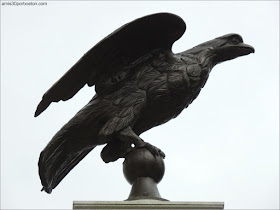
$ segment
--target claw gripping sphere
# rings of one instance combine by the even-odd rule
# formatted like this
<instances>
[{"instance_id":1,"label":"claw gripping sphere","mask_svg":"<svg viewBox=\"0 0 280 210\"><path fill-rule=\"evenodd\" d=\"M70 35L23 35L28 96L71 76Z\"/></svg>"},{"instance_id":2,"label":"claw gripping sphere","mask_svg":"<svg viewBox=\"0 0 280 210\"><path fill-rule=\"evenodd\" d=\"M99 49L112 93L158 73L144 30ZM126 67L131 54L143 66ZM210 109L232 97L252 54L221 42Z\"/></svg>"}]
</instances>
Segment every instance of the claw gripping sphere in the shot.
<instances>
[{"instance_id":1,"label":"claw gripping sphere","mask_svg":"<svg viewBox=\"0 0 280 210\"><path fill-rule=\"evenodd\" d=\"M126 179L131 185L137 178L142 177L149 177L153 179L156 183L159 183L163 177L165 169L163 160L161 156L154 156L148 149L144 148L140 148L134 150L128 154L123 164L123 172Z\"/></svg>"}]
</instances>

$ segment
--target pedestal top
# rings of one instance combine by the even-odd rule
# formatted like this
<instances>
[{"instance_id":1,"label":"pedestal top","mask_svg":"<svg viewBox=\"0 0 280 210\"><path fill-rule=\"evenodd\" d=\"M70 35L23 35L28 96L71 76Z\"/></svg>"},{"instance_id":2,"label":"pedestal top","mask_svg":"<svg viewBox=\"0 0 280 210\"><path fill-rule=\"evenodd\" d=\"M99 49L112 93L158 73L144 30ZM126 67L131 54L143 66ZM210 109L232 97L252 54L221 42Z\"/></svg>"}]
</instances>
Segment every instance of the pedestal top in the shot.
<instances>
[{"instance_id":1,"label":"pedestal top","mask_svg":"<svg viewBox=\"0 0 280 210\"><path fill-rule=\"evenodd\" d=\"M108 210L125 209L125 210L129 209L133 210L135 209L142 210L163 209L161 210L167 209L171 209L182 210L189 209L187 210L194 209L196 210L201 209L224 209L224 203L222 202L180 202L162 201L147 199L146 200L142 199L144 200L124 201L74 201L73 204L73 209L78 210L78 209L83 210L105 209Z\"/></svg>"}]
</instances>

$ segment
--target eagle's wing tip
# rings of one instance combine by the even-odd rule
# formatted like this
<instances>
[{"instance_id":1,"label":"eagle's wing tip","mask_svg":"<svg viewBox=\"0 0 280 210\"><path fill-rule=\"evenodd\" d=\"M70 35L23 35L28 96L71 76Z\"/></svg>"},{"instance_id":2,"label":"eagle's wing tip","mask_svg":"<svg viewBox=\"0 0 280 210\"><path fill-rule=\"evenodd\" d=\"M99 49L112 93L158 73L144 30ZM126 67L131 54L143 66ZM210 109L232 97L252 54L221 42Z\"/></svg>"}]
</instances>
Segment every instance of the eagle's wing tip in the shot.
<instances>
[{"instance_id":1,"label":"eagle's wing tip","mask_svg":"<svg viewBox=\"0 0 280 210\"><path fill-rule=\"evenodd\" d=\"M49 194L52 192L52 189L51 189L44 187L41 189L41 192L44 191Z\"/></svg>"},{"instance_id":2,"label":"eagle's wing tip","mask_svg":"<svg viewBox=\"0 0 280 210\"><path fill-rule=\"evenodd\" d=\"M39 116L46 108L47 110L47 108L50 104L52 102L47 101L43 99L42 100L38 105L36 110L34 116L35 117Z\"/></svg>"}]
</instances>

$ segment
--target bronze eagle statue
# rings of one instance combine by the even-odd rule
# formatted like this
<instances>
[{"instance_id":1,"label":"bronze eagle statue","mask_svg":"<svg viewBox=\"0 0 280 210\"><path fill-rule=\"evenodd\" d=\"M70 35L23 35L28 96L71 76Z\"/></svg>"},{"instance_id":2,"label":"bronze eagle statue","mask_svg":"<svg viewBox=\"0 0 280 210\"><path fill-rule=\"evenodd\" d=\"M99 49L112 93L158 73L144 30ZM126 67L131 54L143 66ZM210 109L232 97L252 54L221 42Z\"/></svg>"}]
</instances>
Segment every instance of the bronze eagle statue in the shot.
<instances>
[{"instance_id":1,"label":"bronze eagle statue","mask_svg":"<svg viewBox=\"0 0 280 210\"><path fill-rule=\"evenodd\" d=\"M70 171L76 165L93 149L97 146L106 144L101 153L102 160L107 163L123 157L135 148L145 147L155 155L160 155L164 157L164 153L156 147L142 140L138 135L154 127L162 124L176 117L196 99L207 80L212 69L216 64L255 52L251 45L244 44L241 36L237 34L228 34L206 42L180 53L174 54L171 50L173 43L181 37L186 29L186 24L179 16L168 13L157 13L137 19L121 27L102 40L93 47L44 94L35 113L35 117L44 111L52 102L65 101L73 97L86 83L89 87L95 85L96 95L73 118L58 131L40 154L39 163L39 173L44 192L50 193Z\"/></svg>"}]
</instances>

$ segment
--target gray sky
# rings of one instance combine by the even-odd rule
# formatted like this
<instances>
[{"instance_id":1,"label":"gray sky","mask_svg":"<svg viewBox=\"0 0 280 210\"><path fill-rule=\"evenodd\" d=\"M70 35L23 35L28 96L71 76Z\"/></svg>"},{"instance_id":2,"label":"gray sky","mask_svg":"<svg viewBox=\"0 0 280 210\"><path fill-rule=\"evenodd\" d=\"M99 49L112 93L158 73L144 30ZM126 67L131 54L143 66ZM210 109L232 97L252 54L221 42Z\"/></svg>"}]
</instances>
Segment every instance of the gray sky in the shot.
<instances>
[{"instance_id":1,"label":"gray sky","mask_svg":"<svg viewBox=\"0 0 280 210\"><path fill-rule=\"evenodd\" d=\"M215 66L208 81L197 99L177 118L142 135L143 139L161 148L167 156L165 160L166 170L165 176L158 186L162 197L172 201L225 201L225 209L279 209L279 1L239 1L235 2L225 1L162 1L147 2L141 1L105 2L91 1L49 1L46 6L1 6L1 209L71 209L73 200L112 201L121 201L127 198L131 188L122 174L122 160L108 164L103 163L100 157L101 146L94 150L72 170L50 195L40 191L41 187L37 164L40 153L52 137L71 117L89 101L94 94L94 88L85 87L69 101L53 104L37 118L33 117L36 107L45 91L65 73L80 57L105 36L124 24L142 16L158 12L169 12L181 16L187 24L187 30L181 39L177 41L173 47L173 52L181 52L203 42L228 33L239 33L245 42L255 47L255 53Z\"/></svg>"}]
</instances>

